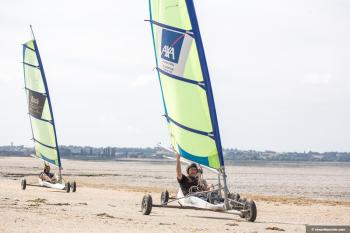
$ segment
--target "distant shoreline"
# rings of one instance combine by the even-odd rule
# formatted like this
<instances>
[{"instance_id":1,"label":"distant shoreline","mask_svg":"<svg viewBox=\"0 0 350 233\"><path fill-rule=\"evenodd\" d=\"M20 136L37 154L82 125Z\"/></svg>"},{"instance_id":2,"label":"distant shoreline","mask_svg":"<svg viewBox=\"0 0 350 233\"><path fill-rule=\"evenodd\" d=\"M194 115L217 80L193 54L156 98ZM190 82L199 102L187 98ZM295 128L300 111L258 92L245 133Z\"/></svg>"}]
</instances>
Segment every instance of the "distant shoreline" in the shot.
<instances>
[{"instance_id":1,"label":"distant shoreline","mask_svg":"<svg viewBox=\"0 0 350 233\"><path fill-rule=\"evenodd\" d=\"M350 162L344 162L322 161L284 161L262 160L239 160L225 159L225 166L236 166L234 165L242 166L255 166L253 165L262 166L272 166L270 165L279 166L284 166L284 165L300 167L301 166L333 166L350 167ZM154 163L175 164L175 162L167 159L159 158L127 158L107 159L85 158L79 156L74 158L70 157L62 157L62 159L67 160L79 161L102 162L133 162L150 163ZM21 155L0 155L0 158L15 157L21 158L22 157L26 158L31 156Z\"/></svg>"},{"instance_id":2,"label":"distant shoreline","mask_svg":"<svg viewBox=\"0 0 350 233\"><path fill-rule=\"evenodd\" d=\"M279 152L268 150L263 151L249 150L244 150L224 148L223 153L225 159L230 164L232 160L237 163L249 161L274 162L322 162L350 162L350 152L341 152L337 151L321 152L312 151L296 152ZM104 161L113 160L136 159L161 159L164 155L173 156L173 153L166 150L160 147L145 148L137 147L102 147L80 146L75 146L71 145L67 146L63 145L59 147L61 158L85 160L100 160ZM18 145L20 146L9 145L11 146L0 146L0 156L23 156L34 153L34 148Z\"/></svg>"}]
</instances>

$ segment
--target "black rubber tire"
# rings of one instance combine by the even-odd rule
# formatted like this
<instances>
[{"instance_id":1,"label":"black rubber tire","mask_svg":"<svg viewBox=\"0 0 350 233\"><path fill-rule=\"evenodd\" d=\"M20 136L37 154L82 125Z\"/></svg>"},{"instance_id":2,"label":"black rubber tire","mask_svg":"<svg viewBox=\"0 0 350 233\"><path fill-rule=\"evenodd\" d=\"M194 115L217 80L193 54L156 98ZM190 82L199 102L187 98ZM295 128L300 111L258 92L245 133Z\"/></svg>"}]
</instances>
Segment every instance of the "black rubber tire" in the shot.
<instances>
[{"instance_id":1,"label":"black rubber tire","mask_svg":"<svg viewBox=\"0 0 350 233\"><path fill-rule=\"evenodd\" d=\"M27 185L26 180L27 179L22 179L21 182L21 186L22 190L25 190L26 188L26 183Z\"/></svg>"},{"instance_id":2,"label":"black rubber tire","mask_svg":"<svg viewBox=\"0 0 350 233\"><path fill-rule=\"evenodd\" d=\"M72 192L76 192L77 186L76 182L75 180L72 184Z\"/></svg>"},{"instance_id":3,"label":"black rubber tire","mask_svg":"<svg viewBox=\"0 0 350 233\"><path fill-rule=\"evenodd\" d=\"M150 194L146 194L145 196L144 194L141 205L141 210L143 215L149 215L151 213L152 209L152 196Z\"/></svg>"},{"instance_id":4,"label":"black rubber tire","mask_svg":"<svg viewBox=\"0 0 350 233\"><path fill-rule=\"evenodd\" d=\"M70 192L70 188L71 188L70 182L67 182L65 185L65 189L68 194Z\"/></svg>"},{"instance_id":5,"label":"black rubber tire","mask_svg":"<svg viewBox=\"0 0 350 233\"><path fill-rule=\"evenodd\" d=\"M161 193L161 204L163 205L167 205L167 203L169 200L169 193L167 190Z\"/></svg>"},{"instance_id":6,"label":"black rubber tire","mask_svg":"<svg viewBox=\"0 0 350 233\"><path fill-rule=\"evenodd\" d=\"M244 217L247 221L254 222L257 216L257 210L255 202L253 200L250 200L246 201L246 206L245 204L244 210L248 210L250 211L244 214Z\"/></svg>"}]
</instances>

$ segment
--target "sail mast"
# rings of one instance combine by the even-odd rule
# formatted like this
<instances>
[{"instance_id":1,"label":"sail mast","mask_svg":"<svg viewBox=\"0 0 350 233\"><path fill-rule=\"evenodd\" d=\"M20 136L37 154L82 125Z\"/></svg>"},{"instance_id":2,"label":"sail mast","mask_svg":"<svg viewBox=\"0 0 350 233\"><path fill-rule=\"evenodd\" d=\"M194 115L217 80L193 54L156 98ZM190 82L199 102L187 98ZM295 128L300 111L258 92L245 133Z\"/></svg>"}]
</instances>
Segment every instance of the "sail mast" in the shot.
<instances>
[{"instance_id":1,"label":"sail mast","mask_svg":"<svg viewBox=\"0 0 350 233\"><path fill-rule=\"evenodd\" d=\"M30 27L33 39L36 40L35 37L32 26L31 24Z\"/></svg>"},{"instance_id":2,"label":"sail mast","mask_svg":"<svg viewBox=\"0 0 350 233\"><path fill-rule=\"evenodd\" d=\"M224 187L225 207L228 208L228 203L227 199L228 191L226 179L226 175L225 171L223 155L219 129L216 112L215 104L213 96L213 93L210 80L209 72L205 56L205 54L198 23L194 5L193 0L186 0L186 3L189 15L194 36L197 48L200 61L203 77L204 83L205 81L208 102L213 129L214 136L219 156L220 164L220 168L223 178Z\"/></svg>"}]
</instances>

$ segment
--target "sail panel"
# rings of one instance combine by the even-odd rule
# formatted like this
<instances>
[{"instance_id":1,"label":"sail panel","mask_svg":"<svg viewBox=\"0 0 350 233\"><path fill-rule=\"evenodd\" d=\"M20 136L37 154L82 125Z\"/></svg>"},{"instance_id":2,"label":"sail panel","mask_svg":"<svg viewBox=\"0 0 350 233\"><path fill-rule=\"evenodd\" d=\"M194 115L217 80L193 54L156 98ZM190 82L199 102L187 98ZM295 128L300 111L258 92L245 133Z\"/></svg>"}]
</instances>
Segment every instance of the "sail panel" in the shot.
<instances>
[{"instance_id":1,"label":"sail panel","mask_svg":"<svg viewBox=\"0 0 350 233\"><path fill-rule=\"evenodd\" d=\"M220 166L216 145L214 140L208 136L193 133L180 127L175 124L170 122L168 125L169 130L171 133L172 144L177 146L177 152L181 154L185 158L209 167L216 168Z\"/></svg>"},{"instance_id":2,"label":"sail panel","mask_svg":"<svg viewBox=\"0 0 350 233\"><path fill-rule=\"evenodd\" d=\"M187 83L170 78L164 75L160 74L163 89L163 93L165 101L167 105L167 115L176 121L181 124L194 129L207 132L212 132L212 125L211 125L206 93L204 89L197 85Z\"/></svg>"},{"instance_id":3,"label":"sail panel","mask_svg":"<svg viewBox=\"0 0 350 233\"><path fill-rule=\"evenodd\" d=\"M39 68L37 68L24 64L25 82L26 88L31 89L29 90L35 91L41 93L45 93L45 88L43 83L42 80L41 72Z\"/></svg>"},{"instance_id":4,"label":"sail panel","mask_svg":"<svg viewBox=\"0 0 350 233\"><path fill-rule=\"evenodd\" d=\"M49 107L49 103L47 100L44 105L43 112L41 118L42 119L48 121L52 121L52 118L51 113Z\"/></svg>"},{"instance_id":5,"label":"sail panel","mask_svg":"<svg viewBox=\"0 0 350 233\"><path fill-rule=\"evenodd\" d=\"M57 151L58 150L50 148L43 145L38 142L35 142L34 146L35 150L35 156L38 158L43 160L56 166L60 166L60 161L58 160L58 156Z\"/></svg>"},{"instance_id":6,"label":"sail panel","mask_svg":"<svg viewBox=\"0 0 350 233\"><path fill-rule=\"evenodd\" d=\"M28 111L30 118L35 150L35 156L47 162L60 167L61 166L54 124L48 90L46 83L44 72L40 59L39 51L35 40L31 40L23 45L23 57L24 79L27 97Z\"/></svg>"},{"instance_id":7,"label":"sail panel","mask_svg":"<svg viewBox=\"0 0 350 233\"><path fill-rule=\"evenodd\" d=\"M28 104L29 114L34 117L38 119L41 119L45 121L50 121L53 119L52 118L49 106L49 101L48 103L46 94L44 94L37 92L33 91L28 88L26 91L28 99Z\"/></svg>"},{"instance_id":8,"label":"sail panel","mask_svg":"<svg viewBox=\"0 0 350 233\"><path fill-rule=\"evenodd\" d=\"M217 126L214 122L213 116L216 114L212 105L213 101L209 98L213 98L208 80L209 76L204 76L202 58L199 57L199 52L197 46L201 46L198 42L195 34L192 28L193 23L190 19L190 13L187 7L190 0L166 0L162 1L154 0L149 0L151 23L156 60L163 101L173 148L185 158L203 165L218 169L223 163L221 148L219 141Z\"/></svg>"},{"instance_id":9,"label":"sail panel","mask_svg":"<svg viewBox=\"0 0 350 233\"><path fill-rule=\"evenodd\" d=\"M35 51L35 50L29 47L27 47L25 51L26 55L25 53L24 61L25 63L30 65L33 66L38 67L39 65Z\"/></svg>"},{"instance_id":10,"label":"sail panel","mask_svg":"<svg viewBox=\"0 0 350 233\"><path fill-rule=\"evenodd\" d=\"M187 30L191 30L191 24L190 19L188 13L186 4L184 0L161 0L163 1L155 0L150 0L152 19L158 22L163 23L170 26L180 28Z\"/></svg>"},{"instance_id":11,"label":"sail panel","mask_svg":"<svg viewBox=\"0 0 350 233\"><path fill-rule=\"evenodd\" d=\"M54 131L52 123L51 123L37 119L32 116L30 116L32 125L33 135L34 139L42 143L51 147L56 147L55 139L54 135Z\"/></svg>"}]
</instances>

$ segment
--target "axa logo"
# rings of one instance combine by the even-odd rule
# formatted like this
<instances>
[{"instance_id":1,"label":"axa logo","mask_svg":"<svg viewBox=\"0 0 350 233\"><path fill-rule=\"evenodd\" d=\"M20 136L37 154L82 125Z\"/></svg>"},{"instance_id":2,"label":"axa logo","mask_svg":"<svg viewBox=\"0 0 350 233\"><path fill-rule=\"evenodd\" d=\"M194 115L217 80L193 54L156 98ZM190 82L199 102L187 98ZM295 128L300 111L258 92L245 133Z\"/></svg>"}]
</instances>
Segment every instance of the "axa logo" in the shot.
<instances>
[{"instance_id":1,"label":"axa logo","mask_svg":"<svg viewBox=\"0 0 350 233\"><path fill-rule=\"evenodd\" d=\"M164 56L169 59L175 60L175 51L174 47L173 47L166 45L165 45L162 50L162 56Z\"/></svg>"},{"instance_id":2,"label":"axa logo","mask_svg":"<svg viewBox=\"0 0 350 233\"><path fill-rule=\"evenodd\" d=\"M182 47L185 35L185 34L172 31L165 29L162 30L161 52L161 58L171 62L178 63L181 52Z\"/></svg>"}]
</instances>

